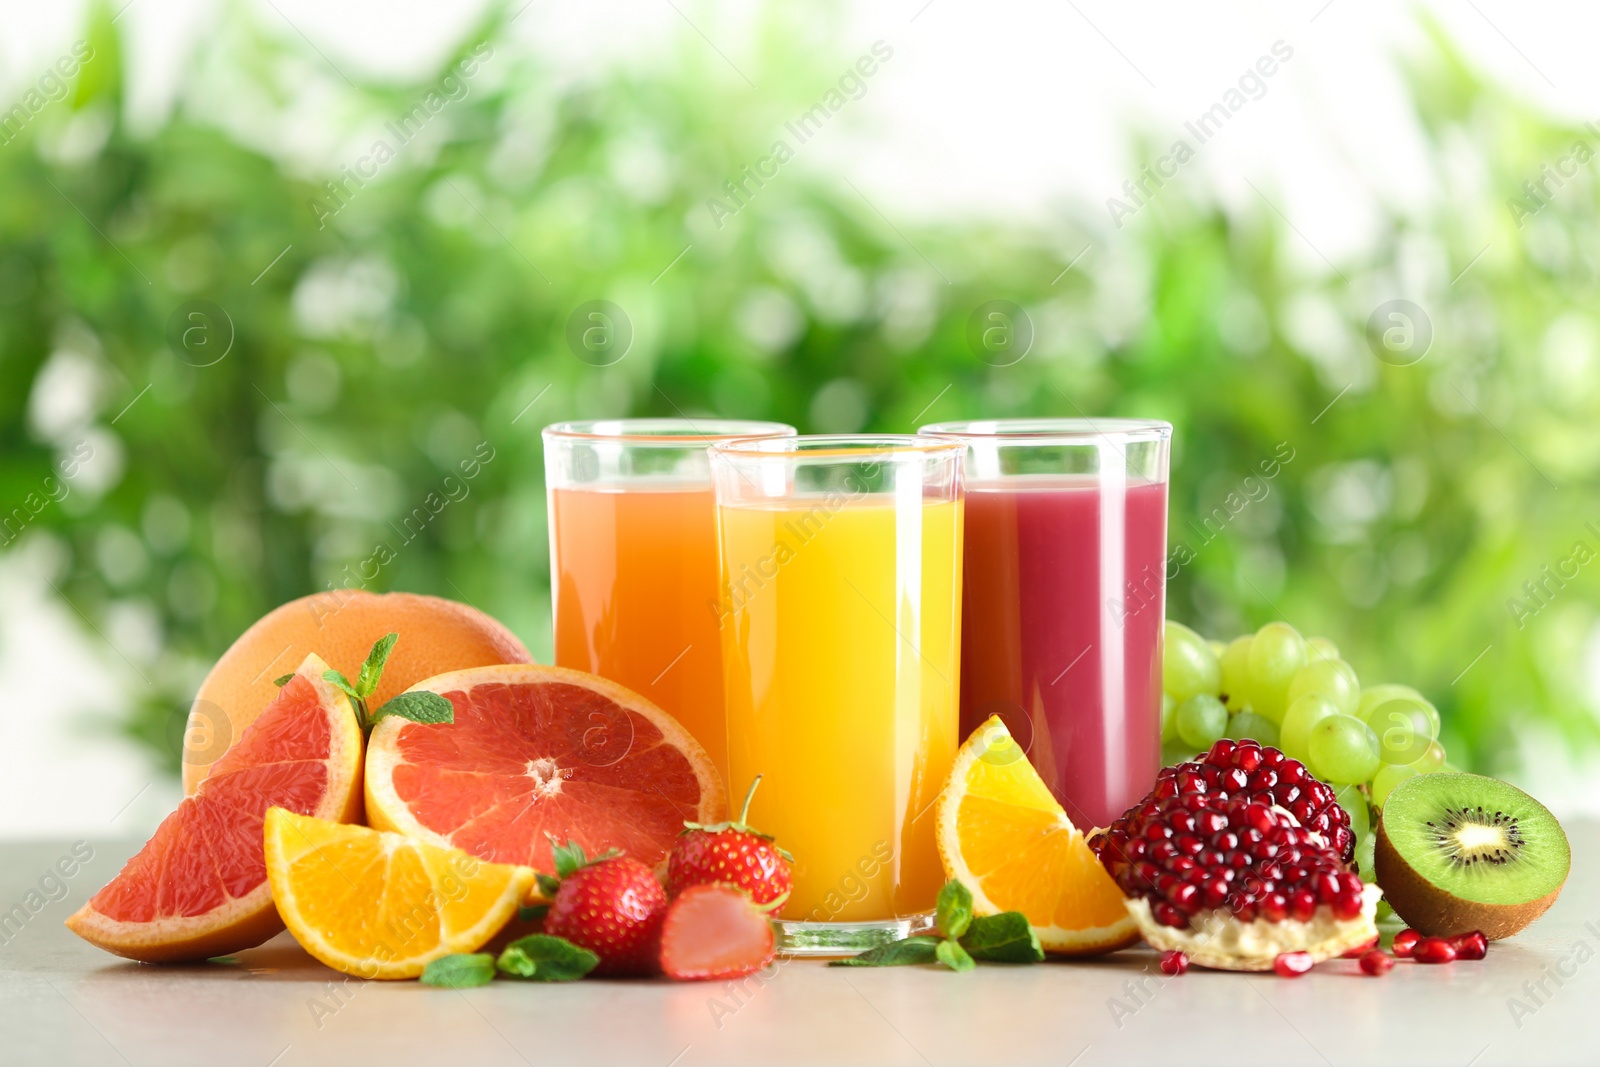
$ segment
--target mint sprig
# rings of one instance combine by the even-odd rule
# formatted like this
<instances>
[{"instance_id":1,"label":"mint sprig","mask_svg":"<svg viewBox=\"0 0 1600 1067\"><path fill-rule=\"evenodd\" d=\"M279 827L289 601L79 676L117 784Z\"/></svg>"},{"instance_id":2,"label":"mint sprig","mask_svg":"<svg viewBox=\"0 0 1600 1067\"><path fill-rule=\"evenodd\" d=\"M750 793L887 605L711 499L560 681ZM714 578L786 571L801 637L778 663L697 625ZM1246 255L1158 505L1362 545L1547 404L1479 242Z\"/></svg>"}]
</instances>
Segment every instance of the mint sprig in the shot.
<instances>
[{"instance_id":1,"label":"mint sprig","mask_svg":"<svg viewBox=\"0 0 1600 1067\"><path fill-rule=\"evenodd\" d=\"M369 700L378 687L385 665L398 639L398 634L390 633L376 641L358 672L356 682L352 683L341 671L330 668L323 672L324 679L346 694L351 700L364 733L369 733L381 719L393 716L424 724L447 724L453 722L453 707L447 699L431 692L413 691L402 693L376 709L371 708ZM276 680L281 687L292 675Z\"/></svg>"},{"instance_id":2,"label":"mint sprig","mask_svg":"<svg viewBox=\"0 0 1600 1067\"><path fill-rule=\"evenodd\" d=\"M495 961L493 956L487 953L449 955L429 962L420 976L420 981L424 984L444 988L469 988L488 984L495 977Z\"/></svg>"},{"instance_id":3,"label":"mint sprig","mask_svg":"<svg viewBox=\"0 0 1600 1067\"><path fill-rule=\"evenodd\" d=\"M918 935L881 946L849 959L833 961L832 966L872 967L939 964L961 974L974 969L977 961L1005 963L1039 963L1046 957L1037 937L1023 913L1012 911L986 916L974 916L971 891L954 879L942 888L936 904L936 925L940 935Z\"/></svg>"},{"instance_id":4,"label":"mint sprig","mask_svg":"<svg viewBox=\"0 0 1600 1067\"><path fill-rule=\"evenodd\" d=\"M575 981L582 978L593 970L599 963L598 955L561 937L545 934L530 934L510 943L502 952L497 962L498 969L507 974L536 981L553 982Z\"/></svg>"}]
</instances>

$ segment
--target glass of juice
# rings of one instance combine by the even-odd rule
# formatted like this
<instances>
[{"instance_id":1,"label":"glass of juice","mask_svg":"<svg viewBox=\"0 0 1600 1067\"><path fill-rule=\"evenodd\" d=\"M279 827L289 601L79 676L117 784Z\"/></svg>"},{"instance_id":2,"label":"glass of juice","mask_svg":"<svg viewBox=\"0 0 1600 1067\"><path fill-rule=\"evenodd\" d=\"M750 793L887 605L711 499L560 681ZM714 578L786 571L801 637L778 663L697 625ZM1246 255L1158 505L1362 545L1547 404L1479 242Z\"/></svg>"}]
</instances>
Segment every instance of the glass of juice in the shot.
<instances>
[{"instance_id":1,"label":"glass of juice","mask_svg":"<svg viewBox=\"0 0 1600 1067\"><path fill-rule=\"evenodd\" d=\"M544 430L556 664L597 674L642 694L672 715L698 740L727 780L726 735L723 706L716 517L707 453L710 443L745 436L769 437L795 434L795 428L777 423L699 419L624 419L554 424Z\"/></svg>"},{"instance_id":2,"label":"glass of juice","mask_svg":"<svg viewBox=\"0 0 1600 1067\"><path fill-rule=\"evenodd\" d=\"M957 751L963 445L903 435L773 438L719 443L710 450L721 543L722 640L730 772L735 788L763 774L749 820L794 854L792 894L778 915L781 951L793 955L851 954L928 928L943 876L935 838L935 805Z\"/></svg>"},{"instance_id":3,"label":"glass of juice","mask_svg":"<svg viewBox=\"0 0 1600 1067\"><path fill-rule=\"evenodd\" d=\"M967 541L964 567L961 716L963 737L994 713L999 715L1079 829L1106 826L1149 791L1160 765L1161 682L1170 424L1150 419L1021 419L944 423L922 427L921 433L965 443L967 454Z\"/></svg>"}]
</instances>

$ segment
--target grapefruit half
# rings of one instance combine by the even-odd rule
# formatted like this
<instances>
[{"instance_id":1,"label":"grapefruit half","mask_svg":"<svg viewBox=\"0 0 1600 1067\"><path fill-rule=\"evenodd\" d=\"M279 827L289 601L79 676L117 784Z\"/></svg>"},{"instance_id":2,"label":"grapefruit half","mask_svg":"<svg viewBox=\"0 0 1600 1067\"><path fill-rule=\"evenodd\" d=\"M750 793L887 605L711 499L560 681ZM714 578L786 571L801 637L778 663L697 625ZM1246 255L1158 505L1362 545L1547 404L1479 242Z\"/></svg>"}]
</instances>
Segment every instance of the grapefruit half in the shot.
<instances>
[{"instance_id":1,"label":"grapefruit half","mask_svg":"<svg viewBox=\"0 0 1600 1067\"><path fill-rule=\"evenodd\" d=\"M324 819L350 822L361 816L362 734L349 699L321 677L328 664L309 654L291 679L215 767L193 796L186 797L119 874L65 922L72 931L101 948L127 958L149 962L197 960L256 946L284 928L273 903L264 859L263 822L268 809L275 806Z\"/></svg>"},{"instance_id":2,"label":"grapefruit half","mask_svg":"<svg viewBox=\"0 0 1600 1067\"><path fill-rule=\"evenodd\" d=\"M643 697L613 682L577 670L519 663L454 671L416 684L411 690L437 693L452 702L453 723L421 724L391 716L380 720L369 738L366 772L366 809L370 826L461 849L489 862L554 869L549 835L579 843L591 855L612 847L650 866L664 859L685 821L716 822L726 818L725 787L706 752L675 719Z\"/></svg>"},{"instance_id":3,"label":"grapefruit half","mask_svg":"<svg viewBox=\"0 0 1600 1067\"><path fill-rule=\"evenodd\" d=\"M276 694L272 681L314 651L352 680L376 640L391 632L400 634L370 705L375 708L419 681L449 671L490 664L529 662L532 658L517 637L498 621L471 606L438 597L399 592L375 594L359 590L334 590L295 599L268 613L243 633L214 665L199 688L189 714L183 750L183 781L186 794L193 794L217 761Z\"/></svg>"}]
</instances>

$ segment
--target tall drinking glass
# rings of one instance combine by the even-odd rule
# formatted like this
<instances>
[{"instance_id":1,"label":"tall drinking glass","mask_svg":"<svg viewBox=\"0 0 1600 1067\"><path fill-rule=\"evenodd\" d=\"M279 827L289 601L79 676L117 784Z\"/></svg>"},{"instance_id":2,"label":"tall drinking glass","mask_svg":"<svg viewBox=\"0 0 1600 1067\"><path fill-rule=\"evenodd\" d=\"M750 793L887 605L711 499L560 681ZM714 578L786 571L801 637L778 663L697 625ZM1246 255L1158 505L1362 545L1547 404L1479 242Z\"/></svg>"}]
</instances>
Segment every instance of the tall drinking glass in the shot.
<instances>
[{"instance_id":1,"label":"tall drinking glass","mask_svg":"<svg viewBox=\"0 0 1600 1067\"><path fill-rule=\"evenodd\" d=\"M943 423L923 427L920 432L964 443L967 453L967 541L964 571L961 721L964 736L992 714L1000 715L1077 827L1106 826L1148 791L1160 766L1161 679L1170 424L1153 420L1025 419Z\"/></svg>"},{"instance_id":2,"label":"tall drinking glass","mask_svg":"<svg viewBox=\"0 0 1600 1067\"><path fill-rule=\"evenodd\" d=\"M715 506L707 457L708 444L737 437L794 435L794 428L776 423L716 420L630 419L554 424L543 431L549 518L556 665L598 674L645 695L678 720L707 751L725 780L728 772L722 683Z\"/></svg>"},{"instance_id":3,"label":"tall drinking glass","mask_svg":"<svg viewBox=\"0 0 1600 1067\"><path fill-rule=\"evenodd\" d=\"M934 803L953 763L957 742L963 448L959 444L902 436L841 436L727 442L710 450L721 536L722 632L731 775L737 784L764 775L749 822L772 834L795 856L793 892L779 916L782 952L838 955L859 951L925 929L943 879L936 846Z\"/></svg>"}]
</instances>

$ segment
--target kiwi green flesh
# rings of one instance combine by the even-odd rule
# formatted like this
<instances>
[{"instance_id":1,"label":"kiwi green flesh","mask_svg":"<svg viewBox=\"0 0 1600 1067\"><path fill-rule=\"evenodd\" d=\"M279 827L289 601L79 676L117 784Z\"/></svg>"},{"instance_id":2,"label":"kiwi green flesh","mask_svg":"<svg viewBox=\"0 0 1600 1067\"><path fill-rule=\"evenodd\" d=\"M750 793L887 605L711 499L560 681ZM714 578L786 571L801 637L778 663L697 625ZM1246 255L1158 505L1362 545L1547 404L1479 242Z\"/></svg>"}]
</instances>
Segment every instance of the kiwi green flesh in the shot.
<instances>
[{"instance_id":1,"label":"kiwi green flesh","mask_svg":"<svg viewBox=\"0 0 1600 1067\"><path fill-rule=\"evenodd\" d=\"M1570 847L1559 824L1544 805L1507 783L1477 775L1448 773L1416 776L1397 786L1385 800L1375 850L1375 874L1393 910L1411 926L1427 936L1448 936L1478 929L1491 939L1512 935L1542 914L1557 897L1570 868Z\"/></svg>"}]
</instances>

